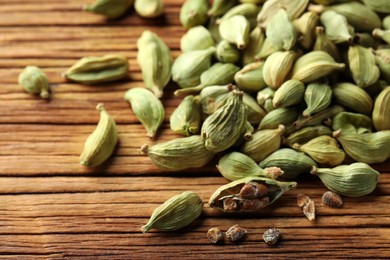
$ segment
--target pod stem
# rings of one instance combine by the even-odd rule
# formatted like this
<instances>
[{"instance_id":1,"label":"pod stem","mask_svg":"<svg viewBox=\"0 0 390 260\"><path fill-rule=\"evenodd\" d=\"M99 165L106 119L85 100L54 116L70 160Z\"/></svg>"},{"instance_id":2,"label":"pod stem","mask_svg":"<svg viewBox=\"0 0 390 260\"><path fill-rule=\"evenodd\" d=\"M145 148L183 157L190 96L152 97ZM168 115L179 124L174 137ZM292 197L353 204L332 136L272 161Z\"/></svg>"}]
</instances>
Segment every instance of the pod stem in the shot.
<instances>
[{"instance_id":1,"label":"pod stem","mask_svg":"<svg viewBox=\"0 0 390 260\"><path fill-rule=\"evenodd\" d=\"M141 146L140 150L143 154L148 155L149 146L146 144L145 144Z\"/></svg>"},{"instance_id":2,"label":"pod stem","mask_svg":"<svg viewBox=\"0 0 390 260\"><path fill-rule=\"evenodd\" d=\"M195 87L192 87L181 89L176 90L174 93L175 96L178 97L185 95L191 94L195 92L200 92L203 88L207 87L201 84Z\"/></svg>"},{"instance_id":3,"label":"pod stem","mask_svg":"<svg viewBox=\"0 0 390 260\"><path fill-rule=\"evenodd\" d=\"M312 166L311 170L310 171L311 174L316 175L318 170L319 169L315 166Z\"/></svg>"}]
</instances>

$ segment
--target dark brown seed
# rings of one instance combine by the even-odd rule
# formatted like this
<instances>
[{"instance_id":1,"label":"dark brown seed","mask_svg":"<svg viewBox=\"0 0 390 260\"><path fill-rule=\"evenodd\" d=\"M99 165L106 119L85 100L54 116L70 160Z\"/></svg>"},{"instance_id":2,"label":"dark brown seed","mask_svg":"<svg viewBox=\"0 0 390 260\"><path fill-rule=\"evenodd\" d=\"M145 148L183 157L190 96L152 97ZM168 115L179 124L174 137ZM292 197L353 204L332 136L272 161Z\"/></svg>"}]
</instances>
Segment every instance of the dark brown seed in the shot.
<instances>
[{"instance_id":1,"label":"dark brown seed","mask_svg":"<svg viewBox=\"0 0 390 260\"><path fill-rule=\"evenodd\" d=\"M313 202L310 198L309 201L309 202L305 204L303 208L303 212L307 218L311 221L315 220L315 207L314 200Z\"/></svg>"},{"instance_id":2,"label":"dark brown seed","mask_svg":"<svg viewBox=\"0 0 390 260\"><path fill-rule=\"evenodd\" d=\"M245 211L254 211L262 209L268 205L270 200L269 197L265 197L261 199L251 199L243 200L242 205L242 210Z\"/></svg>"},{"instance_id":3,"label":"dark brown seed","mask_svg":"<svg viewBox=\"0 0 390 260\"><path fill-rule=\"evenodd\" d=\"M258 198L264 195L268 192L268 189L264 184L252 182L248 182L242 187L239 194L240 198L245 199L253 199Z\"/></svg>"},{"instance_id":4,"label":"dark brown seed","mask_svg":"<svg viewBox=\"0 0 390 260\"><path fill-rule=\"evenodd\" d=\"M324 193L322 197L322 202L327 205L334 208L341 208L343 205L343 201L340 195L331 191L328 191Z\"/></svg>"},{"instance_id":5,"label":"dark brown seed","mask_svg":"<svg viewBox=\"0 0 390 260\"><path fill-rule=\"evenodd\" d=\"M306 195L302 194L298 194L297 197L297 203L300 208L304 207L310 200L310 198Z\"/></svg>"},{"instance_id":6,"label":"dark brown seed","mask_svg":"<svg viewBox=\"0 0 390 260\"><path fill-rule=\"evenodd\" d=\"M246 236L247 232L248 231L240 227L237 224L229 228L226 232L226 236L230 241L234 242L238 242L244 240Z\"/></svg>"},{"instance_id":7,"label":"dark brown seed","mask_svg":"<svg viewBox=\"0 0 390 260\"><path fill-rule=\"evenodd\" d=\"M214 228L210 228L207 233L207 236L211 243L215 244L222 243L224 239L224 233L217 227L212 227Z\"/></svg>"},{"instance_id":8,"label":"dark brown seed","mask_svg":"<svg viewBox=\"0 0 390 260\"><path fill-rule=\"evenodd\" d=\"M264 240L266 244L270 245L274 245L275 244L279 241L281 237L281 233L279 229L275 228L271 228L264 232L263 237Z\"/></svg>"},{"instance_id":9,"label":"dark brown seed","mask_svg":"<svg viewBox=\"0 0 390 260\"><path fill-rule=\"evenodd\" d=\"M223 201L224 210L227 211L236 211L238 206L237 203L237 201L230 197L226 198Z\"/></svg>"}]
</instances>

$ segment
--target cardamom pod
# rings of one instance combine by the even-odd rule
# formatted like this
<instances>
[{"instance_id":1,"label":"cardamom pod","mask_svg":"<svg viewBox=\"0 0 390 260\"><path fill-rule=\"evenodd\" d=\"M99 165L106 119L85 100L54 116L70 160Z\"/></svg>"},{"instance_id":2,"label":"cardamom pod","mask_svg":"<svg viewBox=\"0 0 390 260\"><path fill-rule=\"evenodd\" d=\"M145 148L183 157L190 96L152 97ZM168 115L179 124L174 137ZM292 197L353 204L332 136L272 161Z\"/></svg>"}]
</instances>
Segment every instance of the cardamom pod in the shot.
<instances>
[{"instance_id":1,"label":"cardamom pod","mask_svg":"<svg viewBox=\"0 0 390 260\"><path fill-rule=\"evenodd\" d=\"M370 33L361 33L357 32L356 34L355 32L356 43L364 47L369 48L376 49L382 44L380 40L376 38Z\"/></svg>"},{"instance_id":2,"label":"cardamom pod","mask_svg":"<svg viewBox=\"0 0 390 260\"><path fill-rule=\"evenodd\" d=\"M387 43L388 44L390 44L390 29L386 30L382 30L377 28L375 29L374 29L372 33L373 35L374 36L381 39Z\"/></svg>"},{"instance_id":3,"label":"cardamom pod","mask_svg":"<svg viewBox=\"0 0 390 260\"><path fill-rule=\"evenodd\" d=\"M320 15L320 20L323 25L325 28L325 32L328 38L336 44L345 42L350 43L354 42L353 41L353 35L350 33L347 20L346 17L336 12L331 10L327 10Z\"/></svg>"},{"instance_id":4,"label":"cardamom pod","mask_svg":"<svg viewBox=\"0 0 390 260\"><path fill-rule=\"evenodd\" d=\"M274 16L270 18L267 24L266 31L266 35L269 40L270 41L279 48L287 51L292 49L294 47L297 40L297 33L295 28L287 13L285 9L280 9Z\"/></svg>"},{"instance_id":5,"label":"cardamom pod","mask_svg":"<svg viewBox=\"0 0 390 260\"><path fill-rule=\"evenodd\" d=\"M214 153L210 151L206 148L202 139L199 135L194 135L192 136L175 139L161 143L156 144L151 147L145 144L141 148L141 152L148 156L159 169L166 171L179 171L190 168L198 168L202 167L208 163L214 157Z\"/></svg>"},{"instance_id":6,"label":"cardamom pod","mask_svg":"<svg viewBox=\"0 0 390 260\"><path fill-rule=\"evenodd\" d=\"M253 97L248 94L244 93L243 98L243 103L246 105L247 109L247 120L252 124L259 124L266 114L266 110L265 112L263 108L262 109Z\"/></svg>"},{"instance_id":7,"label":"cardamom pod","mask_svg":"<svg viewBox=\"0 0 390 260\"><path fill-rule=\"evenodd\" d=\"M241 70L236 73L234 79L239 89L243 91L253 93L265 88L267 85L264 80L263 73L264 62L255 62L254 63L250 63L244 66Z\"/></svg>"},{"instance_id":8,"label":"cardamom pod","mask_svg":"<svg viewBox=\"0 0 390 260\"><path fill-rule=\"evenodd\" d=\"M170 51L169 47L165 44L163 40L159 38L156 34L150 31L144 31L142 35L137 42L138 49L137 60L142 72L143 80L147 88L151 89L157 97L161 97L163 94L163 90L168 83L171 77L171 69L173 61Z\"/></svg>"},{"instance_id":9,"label":"cardamom pod","mask_svg":"<svg viewBox=\"0 0 390 260\"><path fill-rule=\"evenodd\" d=\"M332 91L331 87L327 84L326 84L319 82L314 82L309 84L308 84L304 94L304 99L307 106L307 108L302 112L303 116L310 116L315 113L319 112L323 110L329 106L332 100Z\"/></svg>"},{"instance_id":10,"label":"cardamom pod","mask_svg":"<svg viewBox=\"0 0 390 260\"><path fill-rule=\"evenodd\" d=\"M234 16L239 15L243 16L247 19L250 24L250 27L253 28L256 26L256 19L258 12L259 14L260 7L253 3L243 3L233 7L224 14L218 21L220 23Z\"/></svg>"},{"instance_id":11,"label":"cardamom pod","mask_svg":"<svg viewBox=\"0 0 390 260\"><path fill-rule=\"evenodd\" d=\"M309 83L329 74L330 73L335 70L341 70L345 68L345 63L339 63L335 62L331 56L325 52L321 51L313 51L304 55L297 59L292 69L292 74L291 79L295 79L303 82L304 83Z\"/></svg>"},{"instance_id":12,"label":"cardamom pod","mask_svg":"<svg viewBox=\"0 0 390 260\"><path fill-rule=\"evenodd\" d=\"M313 51L321 51L325 52L331 56L334 60L338 62L341 61L341 55L338 48L337 47L328 37L325 33L324 27L319 26L317 27L316 28L316 39L313 47Z\"/></svg>"},{"instance_id":13,"label":"cardamom pod","mask_svg":"<svg viewBox=\"0 0 390 260\"><path fill-rule=\"evenodd\" d=\"M385 87L387 88L383 89L377 97L375 101L372 117L373 123L377 131L384 130L390 130L390 116L389 118L390 112L390 87Z\"/></svg>"},{"instance_id":14,"label":"cardamom pod","mask_svg":"<svg viewBox=\"0 0 390 260\"><path fill-rule=\"evenodd\" d=\"M202 90L199 95L199 98L203 113L207 115L214 113L216 110L225 104L230 92L234 89L234 85L229 84L225 86L210 86L206 88L202 89Z\"/></svg>"},{"instance_id":15,"label":"cardamom pod","mask_svg":"<svg viewBox=\"0 0 390 260\"><path fill-rule=\"evenodd\" d=\"M260 52L256 55L255 55L254 59L257 61L258 60L263 60L273 53L279 51L283 51L283 49L282 47L275 44L267 37L266 37L263 42L261 46Z\"/></svg>"},{"instance_id":16,"label":"cardamom pod","mask_svg":"<svg viewBox=\"0 0 390 260\"><path fill-rule=\"evenodd\" d=\"M266 87L256 93L257 94L256 99L259 105L263 107L267 112L269 112L275 109L272 104L272 100L276 91L273 89ZM271 103L271 110L267 109L267 104L265 103Z\"/></svg>"},{"instance_id":17,"label":"cardamom pod","mask_svg":"<svg viewBox=\"0 0 390 260\"><path fill-rule=\"evenodd\" d=\"M317 166L316 162L309 157L303 153L299 152L289 148L283 148L276 151L263 160L259 163L259 167L265 169L268 167L279 167L284 173L282 177L288 179L294 179L298 177L301 173L309 172L313 166Z\"/></svg>"},{"instance_id":18,"label":"cardamom pod","mask_svg":"<svg viewBox=\"0 0 390 260\"><path fill-rule=\"evenodd\" d=\"M185 52L197 50L202 50L207 49L212 46L214 46L214 40L211 34L205 27L201 26L197 26L190 28L182 37L180 41L180 48L182 52Z\"/></svg>"},{"instance_id":19,"label":"cardamom pod","mask_svg":"<svg viewBox=\"0 0 390 260\"><path fill-rule=\"evenodd\" d=\"M287 191L295 188L297 184L296 182L281 182L271 179L262 177L250 176L229 183L218 188L211 196L209 200L209 206L226 212L256 212L260 211L265 207L273 203Z\"/></svg>"},{"instance_id":20,"label":"cardamom pod","mask_svg":"<svg viewBox=\"0 0 390 260\"><path fill-rule=\"evenodd\" d=\"M18 82L23 88L27 93L35 94L39 94L41 98L45 99L49 98L49 82L46 74L39 68L35 66L27 66L20 74L18 78Z\"/></svg>"},{"instance_id":21,"label":"cardamom pod","mask_svg":"<svg viewBox=\"0 0 390 260\"><path fill-rule=\"evenodd\" d=\"M358 197L366 195L372 192L375 188L377 184L380 173L375 170L368 165L367 164L358 162L359 163L353 163L349 165L342 165L332 168L313 168L311 173L317 175L328 189L339 194L349 197Z\"/></svg>"},{"instance_id":22,"label":"cardamom pod","mask_svg":"<svg viewBox=\"0 0 390 260\"><path fill-rule=\"evenodd\" d=\"M224 15L227 12L239 2L236 0L214 0L212 4L210 9L208 10L207 14L212 17L216 17Z\"/></svg>"},{"instance_id":23,"label":"cardamom pod","mask_svg":"<svg viewBox=\"0 0 390 260\"><path fill-rule=\"evenodd\" d=\"M243 129L247 120L247 109L242 100L243 98L243 92L234 90L229 93L229 97L224 105L218 109L204 121L201 131L201 135L205 143L206 148L214 153L226 150L233 145L240 137Z\"/></svg>"},{"instance_id":24,"label":"cardamom pod","mask_svg":"<svg viewBox=\"0 0 390 260\"><path fill-rule=\"evenodd\" d=\"M87 11L103 15L107 17L108 18L113 19L118 18L124 15L129 8L133 6L134 0L97 0L93 3L89 4L84 7L84 10Z\"/></svg>"},{"instance_id":25,"label":"cardamom pod","mask_svg":"<svg viewBox=\"0 0 390 260\"><path fill-rule=\"evenodd\" d=\"M218 61L225 63L231 63L233 64L238 62L240 58L240 51L232 44L225 40L221 40L217 45L216 49L216 53L215 55Z\"/></svg>"},{"instance_id":26,"label":"cardamom pod","mask_svg":"<svg viewBox=\"0 0 390 260\"><path fill-rule=\"evenodd\" d=\"M142 17L149 18L154 18L162 15L164 11L164 5L163 0L135 0L134 7L136 13Z\"/></svg>"},{"instance_id":27,"label":"cardamom pod","mask_svg":"<svg viewBox=\"0 0 390 260\"><path fill-rule=\"evenodd\" d=\"M65 72L64 76L66 79L81 83L88 84L96 84L110 82L118 80L123 78L127 76L128 72L129 65L128 61L126 57L121 55L105 55L107 56L95 57L93 56L89 57L85 57L81 59Z\"/></svg>"},{"instance_id":28,"label":"cardamom pod","mask_svg":"<svg viewBox=\"0 0 390 260\"><path fill-rule=\"evenodd\" d=\"M182 6L180 12L180 21L183 26L188 29L196 26L205 24L208 18L207 14L208 8L208 0L186 0Z\"/></svg>"},{"instance_id":29,"label":"cardamom pod","mask_svg":"<svg viewBox=\"0 0 390 260\"><path fill-rule=\"evenodd\" d=\"M265 37L263 30L259 27L255 27L251 32L249 36L249 42L246 47L242 52L242 63L245 65L249 64L256 61L255 57L260 51L262 47Z\"/></svg>"},{"instance_id":30,"label":"cardamom pod","mask_svg":"<svg viewBox=\"0 0 390 260\"><path fill-rule=\"evenodd\" d=\"M332 88L333 95L333 99L335 103L362 114L370 115L372 111L373 107L373 100L367 92L361 88L351 83L345 82L336 83Z\"/></svg>"},{"instance_id":31,"label":"cardamom pod","mask_svg":"<svg viewBox=\"0 0 390 260\"><path fill-rule=\"evenodd\" d=\"M238 152L232 152L225 155L220 159L218 163L217 168L224 178L231 181L237 180L245 177L252 176L257 176L270 178L275 179L284 173L278 167L274 167L267 169L262 169L253 159L246 155Z\"/></svg>"},{"instance_id":32,"label":"cardamom pod","mask_svg":"<svg viewBox=\"0 0 390 260\"><path fill-rule=\"evenodd\" d=\"M298 130L306 126L311 126L321 124L326 120L328 120L338 113L344 111L344 107L337 105L333 105L311 116L305 117L299 119L293 123L294 127Z\"/></svg>"},{"instance_id":33,"label":"cardamom pod","mask_svg":"<svg viewBox=\"0 0 390 260\"><path fill-rule=\"evenodd\" d=\"M128 90L124 95L124 99L130 103L133 112L138 119L147 131L147 136L154 138L158 129L164 120L165 114L164 108L160 100L150 91L144 88L140 88L136 87Z\"/></svg>"},{"instance_id":34,"label":"cardamom pod","mask_svg":"<svg viewBox=\"0 0 390 260\"><path fill-rule=\"evenodd\" d=\"M385 30L386 30L390 29L390 15L388 15L384 17L382 21L382 25Z\"/></svg>"},{"instance_id":35,"label":"cardamom pod","mask_svg":"<svg viewBox=\"0 0 390 260\"><path fill-rule=\"evenodd\" d=\"M316 27L318 24L319 17L316 13L312 12L307 12L303 14L298 18L293 21L293 23L295 27L298 34L297 42L298 40L298 42L303 48L308 50L311 49L314 43L315 39L315 35Z\"/></svg>"},{"instance_id":36,"label":"cardamom pod","mask_svg":"<svg viewBox=\"0 0 390 260\"><path fill-rule=\"evenodd\" d=\"M272 53L270 56L268 56L264 64L263 69L263 78L268 87L276 89L280 87L284 82L294 63L297 54L293 51L289 51L279 52L280 51Z\"/></svg>"},{"instance_id":37,"label":"cardamom pod","mask_svg":"<svg viewBox=\"0 0 390 260\"><path fill-rule=\"evenodd\" d=\"M332 127L335 131L340 129L343 133L348 134L356 134L371 133L371 129L373 128L373 124L371 119L369 116L361 114L348 112L340 112L333 117L331 123L332 121Z\"/></svg>"},{"instance_id":38,"label":"cardamom pod","mask_svg":"<svg viewBox=\"0 0 390 260\"><path fill-rule=\"evenodd\" d=\"M268 156L280 148L281 142L281 137L285 129L283 125L281 125L275 129L268 129L260 130L256 132L252 135L252 140L246 141L241 147L241 152L245 154L254 160L254 161L259 162L263 160Z\"/></svg>"},{"instance_id":39,"label":"cardamom pod","mask_svg":"<svg viewBox=\"0 0 390 260\"><path fill-rule=\"evenodd\" d=\"M258 129L272 129L277 127L281 124L285 125L289 125L294 122L298 118L299 114L297 107L282 107L273 110L267 113L259 124Z\"/></svg>"},{"instance_id":40,"label":"cardamom pod","mask_svg":"<svg viewBox=\"0 0 390 260\"><path fill-rule=\"evenodd\" d=\"M248 21L244 16L240 15L236 15L229 18L222 20L219 27L219 31L222 39L226 40L231 43L236 45L238 49L244 49L247 45L249 41L250 29L250 25Z\"/></svg>"},{"instance_id":41,"label":"cardamom pod","mask_svg":"<svg viewBox=\"0 0 390 260\"><path fill-rule=\"evenodd\" d=\"M186 191L182 193L174 196L169 199L161 205L154 210L147 224L141 227L142 233L147 233L150 229L154 228L161 231L174 231L186 226L190 224L199 217L202 211L203 207L203 203L202 199L195 193L191 191Z\"/></svg>"},{"instance_id":42,"label":"cardamom pod","mask_svg":"<svg viewBox=\"0 0 390 260\"><path fill-rule=\"evenodd\" d=\"M377 65L380 71L380 76L386 80L388 84L390 81L390 50L388 49L378 49L374 51L376 62Z\"/></svg>"},{"instance_id":43,"label":"cardamom pod","mask_svg":"<svg viewBox=\"0 0 390 260\"><path fill-rule=\"evenodd\" d=\"M376 65L375 58L374 54L368 49L359 45L349 46L348 53L348 57L349 67L353 78L355 83L360 87L366 87L371 85L375 83L379 79L380 73L379 69Z\"/></svg>"},{"instance_id":44,"label":"cardamom pod","mask_svg":"<svg viewBox=\"0 0 390 260\"><path fill-rule=\"evenodd\" d=\"M370 8L372 10L381 13L386 13L386 14L390 13L390 3L386 0L362 0L364 4Z\"/></svg>"},{"instance_id":45,"label":"cardamom pod","mask_svg":"<svg viewBox=\"0 0 390 260\"><path fill-rule=\"evenodd\" d=\"M302 102L305 91L305 87L303 83L297 80L288 80L283 83L276 91L273 100L273 106L276 108L282 107L286 107L298 104Z\"/></svg>"},{"instance_id":46,"label":"cardamom pod","mask_svg":"<svg viewBox=\"0 0 390 260\"><path fill-rule=\"evenodd\" d=\"M80 156L80 164L84 166L95 167L100 165L110 157L117 143L118 139L118 134L116 124L114 120L108 113L105 109L103 104L99 103L96 108L100 114L100 118L98 124L96 128L93 132L87 139L85 143L84 148Z\"/></svg>"},{"instance_id":47,"label":"cardamom pod","mask_svg":"<svg viewBox=\"0 0 390 260\"><path fill-rule=\"evenodd\" d=\"M320 164L334 166L340 165L344 161L345 155L344 151L339 148L337 141L333 138L329 136L319 136L315 138L302 145L296 143L293 146L294 149L305 153L308 155L318 163Z\"/></svg>"},{"instance_id":48,"label":"cardamom pod","mask_svg":"<svg viewBox=\"0 0 390 260\"><path fill-rule=\"evenodd\" d=\"M332 136L332 132L334 132L329 127L322 125L316 125L314 126L308 126L301 129L295 132L291 133L288 137L284 139L283 143L286 144L291 147L296 143L301 144L307 143L307 142L316 137L324 135Z\"/></svg>"},{"instance_id":49,"label":"cardamom pod","mask_svg":"<svg viewBox=\"0 0 390 260\"><path fill-rule=\"evenodd\" d=\"M202 119L202 113L200 105L198 98L190 95L185 97L180 104L172 113L170 117L170 128L175 132L187 136L194 134L198 134L200 131Z\"/></svg>"}]
</instances>

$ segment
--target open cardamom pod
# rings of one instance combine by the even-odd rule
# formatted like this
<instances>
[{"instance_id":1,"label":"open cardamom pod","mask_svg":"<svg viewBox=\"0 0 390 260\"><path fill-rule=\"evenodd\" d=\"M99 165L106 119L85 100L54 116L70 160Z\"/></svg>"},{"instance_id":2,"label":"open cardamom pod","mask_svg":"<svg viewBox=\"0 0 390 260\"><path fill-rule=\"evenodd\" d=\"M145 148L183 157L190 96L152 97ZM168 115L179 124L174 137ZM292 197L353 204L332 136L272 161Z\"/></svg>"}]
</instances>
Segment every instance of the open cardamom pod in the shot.
<instances>
[{"instance_id":1,"label":"open cardamom pod","mask_svg":"<svg viewBox=\"0 0 390 260\"><path fill-rule=\"evenodd\" d=\"M231 43L236 45L238 49L244 49L247 45L249 41L250 29L250 25L248 21L244 16L240 15L236 15L224 20L222 20L219 26L219 31L222 38L223 39Z\"/></svg>"},{"instance_id":2,"label":"open cardamom pod","mask_svg":"<svg viewBox=\"0 0 390 260\"><path fill-rule=\"evenodd\" d=\"M202 120L202 112L198 98L190 95L184 98L180 104L172 113L170 117L170 128L175 132L187 136L194 134L198 134L200 131Z\"/></svg>"},{"instance_id":3,"label":"open cardamom pod","mask_svg":"<svg viewBox=\"0 0 390 260\"><path fill-rule=\"evenodd\" d=\"M371 133L371 129L373 128L373 124L371 119L369 116L362 114L347 112L340 112L333 117L331 121L333 130L337 130L341 129L341 131L345 134L356 134Z\"/></svg>"},{"instance_id":4,"label":"open cardamom pod","mask_svg":"<svg viewBox=\"0 0 390 260\"><path fill-rule=\"evenodd\" d=\"M331 103L332 99L332 91L331 87L327 84L320 82L314 82L307 85L304 95L304 99L307 106L307 108L302 112L303 116L311 116L311 115L321 111L328 107Z\"/></svg>"},{"instance_id":5,"label":"open cardamom pod","mask_svg":"<svg viewBox=\"0 0 390 260\"><path fill-rule=\"evenodd\" d=\"M27 66L20 74L18 78L18 82L23 88L27 93L34 94L39 94L41 98L45 98L45 99L49 98L49 82L46 74L39 68L35 66Z\"/></svg>"},{"instance_id":6,"label":"open cardamom pod","mask_svg":"<svg viewBox=\"0 0 390 260\"><path fill-rule=\"evenodd\" d=\"M124 15L129 8L133 6L134 0L97 0L93 3L89 4L84 7L84 10L106 16L107 18L114 19L118 18Z\"/></svg>"},{"instance_id":7,"label":"open cardamom pod","mask_svg":"<svg viewBox=\"0 0 390 260\"><path fill-rule=\"evenodd\" d=\"M180 48L182 52L185 52L197 50L202 50L207 49L212 46L214 46L214 40L210 32L205 27L201 26L196 26L191 28L181 37L180 44Z\"/></svg>"},{"instance_id":8,"label":"open cardamom pod","mask_svg":"<svg viewBox=\"0 0 390 260\"><path fill-rule=\"evenodd\" d=\"M378 131L381 130L390 130L390 87L385 87L387 88L383 89L377 97L375 101L372 117L373 123L375 127Z\"/></svg>"},{"instance_id":9,"label":"open cardamom pod","mask_svg":"<svg viewBox=\"0 0 390 260\"><path fill-rule=\"evenodd\" d=\"M289 51L279 52L280 51L272 53L270 56L268 56L264 64L263 69L263 78L268 87L276 89L280 87L284 82L294 63L297 54L293 51Z\"/></svg>"},{"instance_id":10,"label":"open cardamom pod","mask_svg":"<svg viewBox=\"0 0 390 260\"><path fill-rule=\"evenodd\" d=\"M208 8L208 0L186 0L182 6L180 12L180 21L183 26L188 29L196 26L205 24L208 18L207 14Z\"/></svg>"},{"instance_id":11,"label":"open cardamom pod","mask_svg":"<svg viewBox=\"0 0 390 260\"><path fill-rule=\"evenodd\" d=\"M336 84L332 86L333 98L334 102L347 108L362 114L370 115L372 111L373 107L373 101L370 95L363 89L351 83L345 82L341 82Z\"/></svg>"},{"instance_id":12,"label":"open cardamom pod","mask_svg":"<svg viewBox=\"0 0 390 260\"><path fill-rule=\"evenodd\" d=\"M349 68L352 74L355 83L360 87L366 87L374 84L379 79L380 73L379 69L376 64L375 57L372 51L364 47L358 45L354 45L349 47L348 52L348 56Z\"/></svg>"}]
</instances>

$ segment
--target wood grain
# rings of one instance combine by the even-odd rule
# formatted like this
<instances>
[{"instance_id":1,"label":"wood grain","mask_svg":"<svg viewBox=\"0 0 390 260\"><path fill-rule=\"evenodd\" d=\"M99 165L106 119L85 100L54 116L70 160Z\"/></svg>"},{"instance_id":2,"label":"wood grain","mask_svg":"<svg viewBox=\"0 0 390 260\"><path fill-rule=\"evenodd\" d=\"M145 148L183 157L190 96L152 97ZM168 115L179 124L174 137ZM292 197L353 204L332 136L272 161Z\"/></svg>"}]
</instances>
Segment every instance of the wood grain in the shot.
<instances>
[{"instance_id":1,"label":"wood grain","mask_svg":"<svg viewBox=\"0 0 390 260\"><path fill-rule=\"evenodd\" d=\"M390 161L372 166L381 172L378 186L372 194L359 198L344 198L344 208L333 209L321 204L321 196L326 190L317 177L308 174L297 179L298 188L291 191L261 213L241 215L227 214L208 207L207 202L214 190L228 182L214 169L218 156L207 167L172 173L163 172L156 168L147 157L140 154L139 147L179 137L169 129L169 116L181 100L172 95L175 85L170 83L162 100L166 109L166 118L157 140L150 140L122 96L131 87L144 86L136 59L136 40L144 30L151 30L159 34L172 50L173 56L179 55L180 36L186 31L180 26L178 17L182 0L165 0L166 10L163 18L149 20L138 17L132 9L123 19L107 20L100 16L85 12L80 8L90 0L13 0L0 0L0 240L0 259L235 259L258 258L266 259L303 258L362 258L389 259L390 252ZM203 197L205 206L200 218L184 229L171 233L153 231L143 235L140 230L156 207L172 196L190 189ZM129 78L116 83L94 86L88 86L65 81L61 74L78 59L87 55L104 55L109 53L124 54L130 59ZM102 101L118 124L120 140L113 157L97 169L87 169L79 165L79 155L86 139L96 126L99 116L94 106ZM17 82L18 75L26 65L38 65L49 75L52 97L48 102L23 92ZM206 237L207 229L217 226L224 230L237 223L248 230L248 237L245 242L237 244L227 242L220 246L211 246ZM317 220L309 222L296 205L296 196L300 193L308 194L316 203ZM273 248L262 243L262 232L271 227L278 227L283 233L282 242Z\"/></svg>"}]
</instances>

